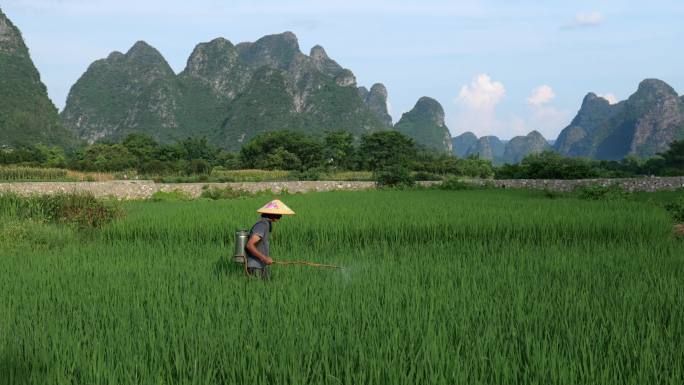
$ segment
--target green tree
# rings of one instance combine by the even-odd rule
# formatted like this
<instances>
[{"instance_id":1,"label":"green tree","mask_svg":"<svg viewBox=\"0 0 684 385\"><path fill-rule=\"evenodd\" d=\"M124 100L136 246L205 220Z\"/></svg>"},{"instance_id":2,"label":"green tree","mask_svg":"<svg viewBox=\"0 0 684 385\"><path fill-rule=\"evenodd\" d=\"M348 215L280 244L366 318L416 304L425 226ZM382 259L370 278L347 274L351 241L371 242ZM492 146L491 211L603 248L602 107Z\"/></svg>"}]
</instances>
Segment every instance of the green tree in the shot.
<instances>
[{"instance_id":1,"label":"green tree","mask_svg":"<svg viewBox=\"0 0 684 385\"><path fill-rule=\"evenodd\" d=\"M408 137L396 131L382 131L362 136L359 152L364 166L368 170L375 171L400 166L405 168L409 168L410 163L416 154L416 147L414 141Z\"/></svg>"},{"instance_id":2,"label":"green tree","mask_svg":"<svg viewBox=\"0 0 684 385\"><path fill-rule=\"evenodd\" d=\"M134 168L137 162L137 158L129 152L129 151L123 144L94 144L85 149L85 151L77 153L77 157L73 163L74 168L90 171L119 171L128 170Z\"/></svg>"},{"instance_id":3,"label":"green tree","mask_svg":"<svg viewBox=\"0 0 684 385\"><path fill-rule=\"evenodd\" d=\"M180 152L184 155L186 160L201 159L209 161L213 161L218 150L210 145L209 144L206 137L201 137L199 138L187 138L179 142Z\"/></svg>"},{"instance_id":4,"label":"green tree","mask_svg":"<svg viewBox=\"0 0 684 385\"><path fill-rule=\"evenodd\" d=\"M137 158L137 167L139 168L148 163L159 158L159 145L151 136L144 134L137 134L130 134L122 141L122 145L134 156Z\"/></svg>"},{"instance_id":5,"label":"green tree","mask_svg":"<svg viewBox=\"0 0 684 385\"><path fill-rule=\"evenodd\" d=\"M353 136L350 132L342 131L327 131L324 141L325 145L324 154L327 165L336 169L351 169L353 166L354 149L353 140Z\"/></svg>"},{"instance_id":6,"label":"green tree","mask_svg":"<svg viewBox=\"0 0 684 385\"><path fill-rule=\"evenodd\" d=\"M42 165L48 167L54 167L61 168L66 167L67 161L65 153L63 149L57 146L53 146L49 147L41 144L36 145L36 147L43 155L44 159L45 159Z\"/></svg>"},{"instance_id":7,"label":"green tree","mask_svg":"<svg viewBox=\"0 0 684 385\"><path fill-rule=\"evenodd\" d=\"M302 163L298 156L296 154L292 153L281 147L278 147L275 151L268 154L263 164L263 168L273 170L279 169L280 170L297 170L301 169Z\"/></svg>"},{"instance_id":8,"label":"green tree","mask_svg":"<svg viewBox=\"0 0 684 385\"><path fill-rule=\"evenodd\" d=\"M664 161L663 164L664 168L663 173L670 175L684 175L684 140L678 140L680 141L675 141L670 144L670 148L665 152L661 154Z\"/></svg>"},{"instance_id":9,"label":"green tree","mask_svg":"<svg viewBox=\"0 0 684 385\"><path fill-rule=\"evenodd\" d=\"M243 167L250 168L274 168L275 163L284 169L291 170L300 169L304 170L321 166L323 162L323 145L313 137L301 133L286 131L275 131L259 135L241 148L240 155L240 161ZM295 155L298 162L290 154Z\"/></svg>"}]
</instances>

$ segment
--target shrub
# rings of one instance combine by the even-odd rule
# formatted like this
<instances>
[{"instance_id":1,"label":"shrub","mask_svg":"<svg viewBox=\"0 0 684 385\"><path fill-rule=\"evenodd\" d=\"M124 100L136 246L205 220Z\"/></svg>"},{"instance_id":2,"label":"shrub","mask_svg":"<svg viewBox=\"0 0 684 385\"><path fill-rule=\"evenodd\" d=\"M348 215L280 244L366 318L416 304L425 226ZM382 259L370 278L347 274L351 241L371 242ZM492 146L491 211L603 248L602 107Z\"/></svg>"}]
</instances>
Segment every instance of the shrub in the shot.
<instances>
[{"instance_id":1,"label":"shrub","mask_svg":"<svg viewBox=\"0 0 684 385\"><path fill-rule=\"evenodd\" d=\"M200 197L214 200L227 199L232 199L244 197L253 195L248 192L241 190L235 190L229 187L225 188L210 187L203 190Z\"/></svg>"},{"instance_id":2,"label":"shrub","mask_svg":"<svg viewBox=\"0 0 684 385\"><path fill-rule=\"evenodd\" d=\"M446 177L439 186L440 189L457 191L458 190L467 190L472 189L475 187L469 184L468 184L456 177Z\"/></svg>"},{"instance_id":3,"label":"shrub","mask_svg":"<svg viewBox=\"0 0 684 385\"><path fill-rule=\"evenodd\" d=\"M674 201L666 203L664 207L670 213L674 220L678 223L684 223L684 197L680 197L680 198Z\"/></svg>"},{"instance_id":4,"label":"shrub","mask_svg":"<svg viewBox=\"0 0 684 385\"><path fill-rule=\"evenodd\" d=\"M414 173L414 179L417 181L431 181L440 180L442 176L436 175L437 174L421 171Z\"/></svg>"},{"instance_id":5,"label":"shrub","mask_svg":"<svg viewBox=\"0 0 684 385\"><path fill-rule=\"evenodd\" d=\"M120 215L120 208L113 202L105 202L97 199L91 194L56 194L54 195L44 195L38 198L39 204L43 209L43 212L47 219L53 222L72 224L82 227L91 227L98 228L111 221Z\"/></svg>"},{"instance_id":6,"label":"shrub","mask_svg":"<svg viewBox=\"0 0 684 385\"><path fill-rule=\"evenodd\" d=\"M191 159L187 164L185 168L186 174L189 175L205 174L209 173L211 169L209 164L206 160L202 159Z\"/></svg>"},{"instance_id":7,"label":"shrub","mask_svg":"<svg viewBox=\"0 0 684 385\"><path fill-rule=\"evenodd\" d=\"M393 166L391 167L385 168L375 172L375 180L378 187L411 187L416 183L407 167Z\"/></svg>"},{"instance_id":8,"label":"shrub","mask_svg":"<svg viewBox=\"0 0 684 385\"><path fill-rule=\"evenodd\" d=\"M574 191L580 199L593 200L618 200L625 199L629 194L617 184L613 184L609 186L595 185L586 186L578 188Z\"/></svg>"}]
</instances>

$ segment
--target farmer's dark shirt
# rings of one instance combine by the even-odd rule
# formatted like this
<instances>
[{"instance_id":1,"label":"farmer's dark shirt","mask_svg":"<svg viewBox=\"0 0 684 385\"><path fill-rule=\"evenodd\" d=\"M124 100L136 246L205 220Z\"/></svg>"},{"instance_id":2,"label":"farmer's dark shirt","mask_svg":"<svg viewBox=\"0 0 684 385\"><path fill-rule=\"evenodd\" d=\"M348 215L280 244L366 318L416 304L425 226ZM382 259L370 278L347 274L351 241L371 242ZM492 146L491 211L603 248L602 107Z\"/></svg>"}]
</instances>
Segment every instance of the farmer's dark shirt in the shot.
<instances>
[{"instance_id":1,"label":"farmer's dark shirt","mask_svg":"<svg viewBox=\"0 0 684 385\"><path fill-rule=\"evenodd\" d=\"M269 237L271 230L271 222L264 218L262 218L251 228L248 239L251 239L252 235L258 235L261 239L256 245L256 249L266 256L269 256ZM257 268L262 269L267 266L263 262L246 250L247 257L247 268Z\"/></svg>"}]
</instances>

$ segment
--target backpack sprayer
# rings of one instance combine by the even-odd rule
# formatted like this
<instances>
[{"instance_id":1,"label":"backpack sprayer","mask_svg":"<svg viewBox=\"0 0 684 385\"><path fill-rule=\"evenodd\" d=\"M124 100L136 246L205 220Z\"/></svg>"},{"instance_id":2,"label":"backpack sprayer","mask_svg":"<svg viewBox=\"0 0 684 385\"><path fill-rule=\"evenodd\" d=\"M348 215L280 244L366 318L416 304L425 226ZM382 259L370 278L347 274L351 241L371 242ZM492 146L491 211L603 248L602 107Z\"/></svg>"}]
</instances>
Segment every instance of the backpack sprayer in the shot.
<instances>
[{"instance_id":1,"label":"backpack sprayer","mask_svg":"<svg viewBox=\"0 0 684 385\"><path fill-rule=\"evenodd\" d=\"M249 231L242 229L235 231L235 250L233 258L233 261L244 265L245 271L247 270L247 257L245 249L248 241ZM273 261L274 264L285 265L302 265L321 268L331 268L342 269L342 267L334 265L317 263L300 260L295 260L291 261Z\"/></svg>"}]
</instances>

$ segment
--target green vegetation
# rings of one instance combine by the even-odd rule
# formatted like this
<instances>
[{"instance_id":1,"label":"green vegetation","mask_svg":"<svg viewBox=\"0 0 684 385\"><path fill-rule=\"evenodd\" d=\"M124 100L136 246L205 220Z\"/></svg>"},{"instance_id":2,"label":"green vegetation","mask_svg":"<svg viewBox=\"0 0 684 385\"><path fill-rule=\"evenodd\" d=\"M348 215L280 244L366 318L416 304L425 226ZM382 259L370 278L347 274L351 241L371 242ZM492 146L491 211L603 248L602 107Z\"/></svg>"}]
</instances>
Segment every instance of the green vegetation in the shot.
<instances>
[{"instance_id":1,"label":"green vegetation","mask_svg":"<svg viewBox=\"0 0 684 385\"><path fill-rule=\"evenodd\" d=\"M545 151L541 153L527 155L519 164L506 164L496 169L496 179L576 179L633 177L647 175L669 176L684 175L684 139L670 144L670 148L663 153L647 159L641 159L633 157L628 157L620 161L600 161L583 158L564 157L552 151Z\"/></svg>"},{"instance_id":2,"label":"green vegetation","mask_svg":"<svg viewBox=\"0 0 684 385\"><path fill-rule=\"evenodd\" d=\"M256 218L255 210L271 197L175 202L129 202L124 205L126 216L103 227L93 238L80 239L69 230L41 229L43 242L26 237L21 243L0 243L0 379L17 384L191 383L368 384L491 384L680 383L684 377L681 364L684 333L684 242L672 236L672 220L666 211L643 201L548 199L540 192L493 190L459 191L432 190L335 192L282 197L298 214L275 224L271 251L275 259L302 259L345 266L344 270L322 270L293 266L272 266L272 282L246 279L231 261L233 229L248 227ZM2 201L2 237L15 238L18 219L7 218L8 204Z\"/></svg>"},{"instance_id":3,"label":"green vegetation","mask_svg":"<svg viewBox=\"0 0 684 385\"><path fill-rule=\"evenodd\" d=\"M273 181L280 181L289 180L290 171L281 170L262 170L254 169L232 170L227 170L223 168L214 168L211 173L211 178L216 178L226 182L250 182Z\"/></svg>"},{"instance_id":4,"label":"green vegetation","mask_svg":"<svg viewBox=\"0 0 684 385\"><path fill-rule=\"evenodd\" d=\"M66 169L47 168L25 167L20 166L18 167L0 167L0 181L14 181L18 182L23 181L33 181L37 180L44 181L57 181L66 180L68 172Z\"/></svg>"},{"instance_id":5,"label":"green vegetation","mask_svg":"<svg viewBox=\"0 0 684 385\"><path fill-rule=\"evenodd\" d=\"M39 74L32 61L19 31L0 9L0 23L3 27L2 36L0 43L0 97L0 146L7 145L15 146L39 143L69 147L77 143L74 133L64 128L59 118L58 111L48 97L45 85L41 82Z\"/></svg>"},{"instance_id":6,"label":"green vegetation","mask_svg":"<svg viewBox=\"0 0 684 385\"><path fill-rule=\"evenodd\" d=\"M115 201L100 201L90 194L71 194L61 193L49 195L22 197L13 194L3 193L0 197L0 217L18 220L22 219L43 222L72 225L83 228L99 228L120 216L120 208Z\"/></svg>"},{"instance_id":7,"label":"green vegetation","mask_svg":"<svg viewBox=\"0 0 684 385\"><path fill-rule=\"evenodd\" d=\"M684 224L684 196L680 196L679 199L668 202L664 205L665 209L670 213L675 221L679 223Z\"/></svg>"},{"instance_id":8,"label":"green vegetation","mask_svg":"<svg viewBox=\"0 0 684 385\"><path fill-rule=\"evenodd\" d=\"M416 104L413 109L403 114L401 118L394 127L395 130L413 139L418 145L437 153L450 153L451 136L448 129L444 123L444 112L441 105L435 100L428 97L421 97Z\"/></svg>"},{"instance_id":9,"label":"green vegetation","mask_svg":"<svg viewBox=\"0 0 684 385\"><path fill-rule=\"evenodd\" d=\"M351 73L340 68L319 69L314 59L300 53L295 35L281 34L266 36L253 43L243 43L236 46L221 38L196 46L184 71L176 76L162 55L155 49L144 42L138 42L126 53L113 52L106 58L94 62L71 89L62 117L67 126L79 131L81 137L92 139L103 138L118 141L133 132L148 134L161 144L169 144L188 136L204 136L221 148L235 152L259 134L280 130L289 130L321 138L326 130L334 128L351 132L357 139L366 132L384 129L383 125L358 95L357 87L340 85L342 79L338 75L353 78Z\"/></svg>"},{"instance_id":10,"label":"green vegetation","mask_svg":"<svg viewBox=\"0 0 684 385\"><path fill-rule=\"evenodd\" d=\"M214 200L225 199L232 199L249 197L256 195L242 190L236 190L228 187L226 188L221 188L213 186L204 186L203 190L199 198L205 198Z\"/></svg>"},{"instance_id":11,"label":"green vegetation","mask_svg":"<svg viewBox=\"0 0 684 385\"><path fill-rule=\"evenodd\" d=\"M0 149L0 168L0 181L41 180L84 180L90 177L70 173L64 178L63 171L51 170L43 172L37 168L75 170L85 173L101 172L114 173L125 179L151 179L163 182L246 182L300 180L341 180L343 174L353 180L379 180L378 176L399 172L417 180L440 179L445 176L508 179L573 179L684 175L684 141L674 141L666 152L648 159L626 158L621 161L597 161L580 158L568 158L551 151L528 155L519 163L494 167L491 161L473 156L464 158L420 150L413 140L396 131L387 130L368 134L356 142L351 134L343 131L328 131L323 139L296 132L276 131L258 135L244 146L239 153L231 153L213 146L205 137L183 139L171 144L161 145L149 136L138 134L127 135L120 143L103 142L66 152L58 147L48 147L40 145ZM99 175L92 175L92 179L101 179ZM371 179L367 176L368 172L374 173Z\"/></svg>"},{"instance_id":12,"label":"green vegetation","mask_svg":"<svg viewBox=\"0 0 684 385\"><path fill-rule=\"evenodd\" d=\"M187 201L191 200L191 196L183 190L176 189L171 191L157 191L150 197L150 201L157 202L180 202Z\"/></svg>"}]
</instances>

